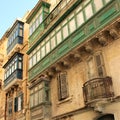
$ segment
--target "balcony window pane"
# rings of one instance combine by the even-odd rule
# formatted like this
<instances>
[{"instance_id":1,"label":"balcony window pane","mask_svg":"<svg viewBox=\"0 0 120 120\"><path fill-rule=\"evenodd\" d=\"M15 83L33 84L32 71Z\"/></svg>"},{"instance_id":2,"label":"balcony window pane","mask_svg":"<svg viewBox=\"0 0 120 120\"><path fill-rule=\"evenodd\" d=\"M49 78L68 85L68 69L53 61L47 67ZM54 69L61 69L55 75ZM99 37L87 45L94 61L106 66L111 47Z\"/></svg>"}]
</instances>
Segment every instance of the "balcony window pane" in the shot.
<instances>
[{"instance_id":1,"label":"balcony window pane","mask_svg":"<svg viewBox=\"0 0 120 120\"><path fill-rule=\"evenodd\" d=\"M49 40L46 44L46 55L50 50L50 42Z\"/></svg>"},{"instance_id":2,"label":"balcony window pane","mask_svg":"<svg viewBox=\"0 0 120 120\"><path fill-rule=\"evenodd\" d=\"M19 61L18 66L19 69L22 69L22 63L23 62Z\"/></svg>"},{"instance_id":3,"label":"balcony window pane","mask_svg":"<svg viewBox=\"0 0 120 120\"><path fill-rule=\"evenodd\" d=\"M59 44L62 40L61 30L56 34L57 40L57 44Z\"/></svg>"},{"instance_id":4,"label":"balcony window pane","mask_svg":"<svg viewBox=\"0 0 120 120\"><path fill-rule=\"evenodd\" d=\"M15 60L14 69L15 71L17 68L17 62Z\"/></svg>"},{"instance_id":5,"label":"balcony window pane","mask_svg":"<svg viewBox=\"0 0 120 120\"><path fill-rule=\"evenodd\" d=\"M32 58L30 58L29 63L29 68L33 67L32 66Z\"/></svg>"},{"instance_id":6,"label":"balcony window pane","mask_svg":"<svg viewBox=\"0 0 120 120\"><path fill-rule=\"evenodd\" d=\"M76 30L76 28L75 19L73 18L69 23L70 33L71 33Z\"/></svg>"},{"instance_id":7,"label":"balcony window pane","mask_svg":"<svg viewBox=\"0 0 120 120\"><path fill-rule=\"evenodd\" d=\"M23 29L19 29L19 36L21 36L22 38L23 34Z\"/></svg>"},{"instance_id":8,"label":"balcony window pane","mask_svg":"<svg viewBox=\"0 0 120 120\"><path fill-rule=\"evenodd\" d=\"M39 92L39 103L43 102L43 98L42 91L41 89Z\"/></svg>"},{"instance_id":9,"label":"balcony window pane","mask_svg":"<svg viewBox=\"0 0 120 120\"><path fill-rule=\"evenodd\" d=\"M63 28L63 38L65 39L68 35L68 26L66 24Z\"/></svg>"},{"instance_id":10,"label":"balcony window pane","mask_svg":"<svg viewBox=\"0 0 120 120\"><path fill-rule=\"evenodd\" d=\"M85 9L86 19L89 19L93 14L93 12L91 4L87 5Z\"/></svg>"},{"instance_id":11,"label":"balcony window pane","mask_svg":"<svg viewBox=\"0 0 120 120\"><path fill-rule=\"evenodd\" d=\"M42 21L42 13L39 17L39 22L41 25Z\"/></svg>"},{"instance_id":12,"label":"balcony window pane","mask_svg":"<svg viewBox=\"0 0 120 120\"><path fill-rule=\"evenodd\" d=\"M51 38L51 49L53 49L56 45L55 36Z\"/></svg>"},{"instance_id":13,"label":"balcony window pane","mask_svg":"<svg viewBox=\"0 0 120 120\"><path fill-rule=\"evenodd\" d=\"M107 4L109 1L112 1L110 0L105 0Z\"/></svg>"},{"instance_id":14,"label":"balcony window pane","mask_svg":"<svg viewBox=\"0 0 120 120\"><path fill-rule=\"evenodd\" d=\"M36 29L38 27L39 23L38 17L36 20Z\"/></svg>"},{"instance_id":15,"label":"balcony window pane","mask_svg":"<svg viewBox=\"0 0 120 120\"><path fill-rule=\"evenodd\" d=\"M32 29L33 31L32 27L32 25L29 30L30 31L29 33L31 36L32 33Z\"/></svg>"},{"instance_id":16,"label":"balcony window pane","mask_svg":"<svg viewBox=\"0 0 120 120\"><path fill-rule=\"evenodd\" d=\"M30 97L30 107L33 107L34 103L34 96L32 94Z\"/></svg>"},{"instance_id":17,"label":"balcony window pane","mask_svg":"<svg viewBox=\"0 0 120 120\"><path fill-rule=\"evenodd\" d=\"M83 12L79 12L81 13L78 13L76 17L77 17L77 25L78 27L82 25L84 22Z\"/></svg>"},{"instance_id":18,"label":"balcony window pane","mask_svg":"<svg viewBox=\"0 0 120 120\"><path fill-rule=\"evenodd\" d=\"M33 59L33 65L37 64L36 63L36 54L34 54Z\"/></svg>"},{"instance_id":19,"label":"balcony window pane","mask_svg":"<svg viewBox=\"0 0 120 120\"><path fill-rule=\"evenodd\" d=\"M44 45L41 49L41 57L43 58L45 55L45 47Z\"/></svg>"},{"instance_id":20,"label":"balcony window pane","mask_svg":"<svg viewBox=\"0 0 120 120\"><path fill-rule=\"evenodd\" d=\"M33 30L32 32L36 31L35 30L35 24L34 22L32 26Z\"/></svg>"},{"instance_id":21,"label":"balcony window pane","mask_svg":"<svg viewBox=\"0 0 120 120\"><path fill-rule=\"evenodd\" d=\"M34 100L35 98L35 105L38 105L38 92L36 92L35 95Z\"/></svg>"},{"instance_id":22,"label":"balcony window pane","mask_svg":"<svg viewBox=\"0 0 120 120\"><path fill-rule=\"evenodd\" d=\"M37 53L37 63L40 59L40 50L38 50Z\"/></svg>"},{"instance_id":23,"label":"balcony window pane","mask_svg":"<svg viewBox=\"0 0 120 120\"><path fill-rule=\"evenodd\" d=\"M95 7L96 11L100 10L103 6L103 0L94 0Z\"/></svg>"}]
</instances>

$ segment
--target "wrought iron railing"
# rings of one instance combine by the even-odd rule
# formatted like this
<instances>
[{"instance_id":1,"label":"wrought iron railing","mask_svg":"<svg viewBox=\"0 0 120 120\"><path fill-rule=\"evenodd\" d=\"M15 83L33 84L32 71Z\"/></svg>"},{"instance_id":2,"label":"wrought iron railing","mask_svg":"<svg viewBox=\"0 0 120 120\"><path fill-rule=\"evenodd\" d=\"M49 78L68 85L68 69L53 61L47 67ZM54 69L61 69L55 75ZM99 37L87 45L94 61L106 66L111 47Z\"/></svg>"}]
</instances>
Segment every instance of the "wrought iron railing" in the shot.
<instances>
[{"instance_id":1,"label":"wrought iron railing","mask_svg":"<svg viewBox=\"0 0 120 120\"><path fill-rule=\"evenodd\" d=\"M106 77L104 78L97 78L90 80L85 83L84 82L83 89L84 99L86 104L88 104L94 101L100 100L104 98L109 98L114 96L113 87L112 81L111 77Z\"/></svg>"}]
</instances>

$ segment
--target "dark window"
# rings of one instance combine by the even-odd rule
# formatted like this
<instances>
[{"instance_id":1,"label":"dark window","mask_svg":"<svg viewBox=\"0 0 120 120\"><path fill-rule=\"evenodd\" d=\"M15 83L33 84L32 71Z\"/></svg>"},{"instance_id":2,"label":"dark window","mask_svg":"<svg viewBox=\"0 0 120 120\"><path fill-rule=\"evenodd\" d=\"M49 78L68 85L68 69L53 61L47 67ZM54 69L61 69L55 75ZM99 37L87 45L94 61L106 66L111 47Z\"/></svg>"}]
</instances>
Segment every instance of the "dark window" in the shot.
<instances>
[{"instance_id":1,"label":"dark window","mask_svg":"<svg viewBox=\"0 0 120 120\"><path fill-rule=\"evenodd\" d=\"M21 94L15 98L14 101L14 111L16 112L22 110L23 106L23 94Z\"/></svg>"},{"instance_id":2,"label":"dark window","mask_svg":"<svg viewBox=\"0 0 120 120\"><path fill-rule=\"evenodd\" d=\"M68 97L68 92L67 79L67 73L66 72L62 72L58 74L58 90L59 94L58 92L59 100L62 100Z\"/></svg>"}]
</instances>

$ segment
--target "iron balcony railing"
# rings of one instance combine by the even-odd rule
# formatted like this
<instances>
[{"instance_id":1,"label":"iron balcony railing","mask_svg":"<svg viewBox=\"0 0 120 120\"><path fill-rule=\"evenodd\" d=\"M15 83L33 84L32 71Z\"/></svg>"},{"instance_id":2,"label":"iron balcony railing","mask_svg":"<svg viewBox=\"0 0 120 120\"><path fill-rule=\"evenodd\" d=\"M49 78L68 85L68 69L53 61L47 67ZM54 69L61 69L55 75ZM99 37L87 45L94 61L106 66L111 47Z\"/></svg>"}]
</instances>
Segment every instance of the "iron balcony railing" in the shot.
<instances>
[{"instance_id":1,"label":"iron balcony railing","mask_svg":"<svg viewBox=\"0 0 120 120\"><path fill-rule=\"evenodd\" d=\"M84 82L83 88L83 92L84 96L85 104L87 104L98 101L105 98L110 98L114 96L113 87L113 85L111 77L106 77L104 78L95 78L86 82L85 84Z\"/></svg>"}]
</instances>

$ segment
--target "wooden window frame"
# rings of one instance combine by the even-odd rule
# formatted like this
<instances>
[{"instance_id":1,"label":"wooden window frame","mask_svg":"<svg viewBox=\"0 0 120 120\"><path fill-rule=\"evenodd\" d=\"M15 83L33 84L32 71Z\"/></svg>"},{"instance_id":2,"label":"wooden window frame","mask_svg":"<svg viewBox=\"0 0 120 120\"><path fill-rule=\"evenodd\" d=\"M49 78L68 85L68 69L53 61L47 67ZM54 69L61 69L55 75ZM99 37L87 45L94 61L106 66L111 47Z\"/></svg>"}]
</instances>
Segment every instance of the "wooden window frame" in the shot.
<instances>
[{"instance_id":1,"label":"wooden window frame","mask_svg":"<svg viewBox=\"0 0 120 120\"><path fill-rule=\"evenodd\" d=\"M100 51L98 52L97 52L92 56L90 56L87 60L87 78L90 79L92 78L89 76L89 72L88 61L91 59L93 59L93 65L94 69L93 67L94 71L95 74L93 78L100 77L104 77L106 75L105 66L103 55L104 54ZM99 60L100 64L98 67L97 63L97 60L96 56L99 56L101 58L99 59L100 61ZM103 75L99 75L100 70L99 72L98 70L100 67L103 73Z\"/></svg>"},{"instance_id":2,"label":"wooden window frame","mask_svg":"<svg viewBox=\"0 0 120 120\"><path fill-rule=\"evenodd\" d=\"M58 100L61 101L69 97L68 90L67 76L67 72L66 71L58 73L57 79L58 87ZM65 83L63 85L62 81L63 82ZM62 80L64 79L65 81ZM64 78L64 77L65 77L66 78ZM63 90L63 88L64 88L64 89Z\"/></svg>"}]
</instances>

